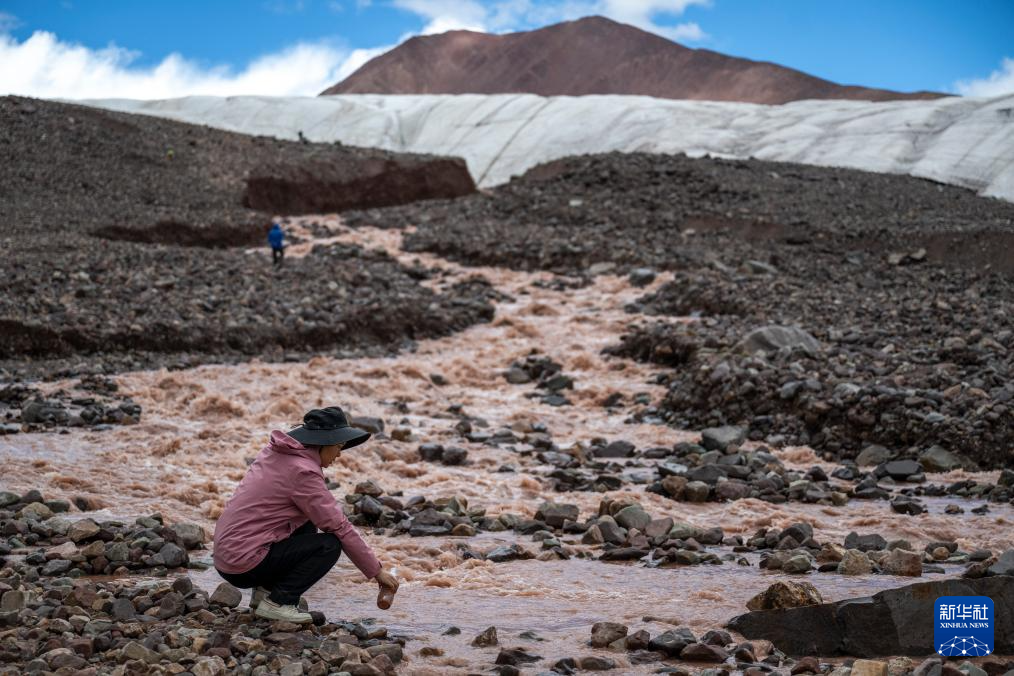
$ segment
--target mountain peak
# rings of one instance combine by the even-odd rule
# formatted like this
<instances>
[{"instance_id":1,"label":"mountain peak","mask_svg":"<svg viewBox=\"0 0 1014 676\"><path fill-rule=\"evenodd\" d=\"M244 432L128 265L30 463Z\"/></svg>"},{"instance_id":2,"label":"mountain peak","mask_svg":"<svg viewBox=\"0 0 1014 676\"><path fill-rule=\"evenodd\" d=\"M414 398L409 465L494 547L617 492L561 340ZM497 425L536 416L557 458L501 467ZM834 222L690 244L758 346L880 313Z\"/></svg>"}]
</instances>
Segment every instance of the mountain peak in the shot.
<instances>
[{"instance_id":1,"label":"mountain peak","mask_svg":"<svg viewBox=\"0 0 1014 676\"><path fill-rule=\"evenodd\" d=\"M941 95L923 92L909 94L870 88L841 85L775 64L733 57L705 49L691 49L653 33L597 15L556 24L534 30L498 35L458 29L438 35L418 36L369 61L346 79L325 91L321 95L366 93L395 94L533 93L543 96L605 94L639 95L673 99L712 100L775 104L804 99L831 99L884 100L936 98Z\"/></svg>"}]
</instances>

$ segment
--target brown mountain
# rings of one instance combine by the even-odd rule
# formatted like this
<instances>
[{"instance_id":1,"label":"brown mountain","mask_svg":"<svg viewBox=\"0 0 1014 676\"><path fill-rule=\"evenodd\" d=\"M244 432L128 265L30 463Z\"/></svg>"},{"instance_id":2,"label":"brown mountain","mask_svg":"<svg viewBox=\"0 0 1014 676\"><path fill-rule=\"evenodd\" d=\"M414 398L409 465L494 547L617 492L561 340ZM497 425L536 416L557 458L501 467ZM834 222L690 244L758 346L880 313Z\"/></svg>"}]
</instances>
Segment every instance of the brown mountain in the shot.
<instances>
[{"instance_id":1,"label":"brown mountain","mask_svg":"<svg viewBox=\"0 0 1014 676\"><path fill-rule=\"evenodd\" d=\"M733 57L705 49L691 49L635 27L595 16L525 32L497 35L466 31L453 31L438 35L414 37L394 49L369 61L345 80L324 91L322 95L363 93L396 94L531 93L545 96L601 94L642 95L674 99L734 101L775 104L804 99L848 99L876 101L937 98L944 95L930 92L903 93L834 83L776 64Z\"/></svg>"}]
</instances>

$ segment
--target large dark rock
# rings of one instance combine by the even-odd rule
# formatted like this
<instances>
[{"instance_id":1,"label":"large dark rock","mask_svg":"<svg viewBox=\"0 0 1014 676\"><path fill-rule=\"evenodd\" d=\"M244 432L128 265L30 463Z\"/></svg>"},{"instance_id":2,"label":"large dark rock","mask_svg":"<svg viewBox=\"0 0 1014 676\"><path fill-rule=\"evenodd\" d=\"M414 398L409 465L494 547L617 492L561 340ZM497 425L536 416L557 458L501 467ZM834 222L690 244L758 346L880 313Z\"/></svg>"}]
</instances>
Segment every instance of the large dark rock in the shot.
<instances>
[{"instance_id":1,"label":"large dark rock","mask_svg":"<svg viewBox=\"0 0 1014 676\"><path fill-rule=\"evenodd\" d=\"M789 655L829 655L840 654L868 657L896 655L926 655L934 652L934 603L939 596L983 595L992 598L995 606L995 653L1002 654L1014 653L1014 576L997 576L972 580L955 579L921 583L880 592L872 596L792 609L756 611L735 617L726 625L749 639L767 639Z\"/></svg>"}]
</instances>

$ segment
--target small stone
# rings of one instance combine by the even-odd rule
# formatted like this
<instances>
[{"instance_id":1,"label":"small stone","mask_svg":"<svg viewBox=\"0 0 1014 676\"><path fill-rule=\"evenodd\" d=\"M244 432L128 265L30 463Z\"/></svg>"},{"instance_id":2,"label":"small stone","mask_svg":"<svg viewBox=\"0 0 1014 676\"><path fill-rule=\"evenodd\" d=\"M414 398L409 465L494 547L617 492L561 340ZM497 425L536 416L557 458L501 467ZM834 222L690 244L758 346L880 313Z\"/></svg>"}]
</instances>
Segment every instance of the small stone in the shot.
<instances>
[{"instance_id":1,"label":"small stone","mask_svg":"<svg viewBox=\"0 0 1014 676\"><path fill-rule=\"evenodd\" d=\"M888 676L888 665L886 662L860 659L854 662L852 666L851 676Z\"/></svg>"},{"instance_id":2,"label":"small stone","mask_svg":"<svg viewBox=\"0 0 1014 676\"><path fill-rule=\"evenodd\" d=\"M607 622L598 622L593 625L591 632L591 643L592 647L602 648L619 639L626 637L628 631L628 627L619 623Z\"/></svg>"},{"instance_id":3,"label":"small stone","mask_svg":"<svg viewBox=\"0 0 1014 676\"><path fill-rule=\"evenodd\" d=\"M129 621L134 619L137 614L134 604L128 598L118 598L113 601L110 615L115 619L119 621Z\"/></svg>"},{"instance_id":4,"label":"small stone","mask_svg":"<svg viewBox=\"0 0 1014 676\"><path fill-rule=\"evenodd\" d=\"M880 565L883 572L887 574L905 576L922 576L922 557L917 553L900 549L895 549L880 561Z\"/></svg>"},{"instance_id":5,"label":"small stone","mask_svg":"<svg viewBox=\"0 0 1014 676\"><path fill-rule=\"evenodd\" d=\"M169 526L170 530L175 534L182 545L187 550L194 549L207 542L207 534L201 526L193 523L177 523Z\"/></svg>"},{"instance_id":6,"label":"small stone","mask_svg":"<svg viewBox=\"0 0 1014 676\"><path fill-rule=\"evenodd\" d=\"M217 587L209 599L211 603L231 608L238 607L242 600L242 592L232 585L227 582L222 582Z\"/></svg>"},{"instance_id":7,"label":"small stone","mask_svg":"<svg viewBox=\"0 0 1014 676\"><path fill-rule=\"evenodd\" d=\"M687 661L717 662L719 663L723 662L729 657L728 653L724 648L717 646L698 643L691 643L684 648L680 654L680 658Z\"/></svg>"},{"instance_id":8,"label":"small stone","mask_svg":"<svg viewBox=\"0 0 1014 676\"><path fill-rule=\"evenodd\" d=\"M734 444L738 446L743 444L746 438L746 428L735 426L722 426L724 427L708 428L701 431L701 446L707 450L715 450L724 452L728 446Z\"/></svg>"},{"instance_id":9,"label":"small stone","mask_svg":"<svg viewBox=\"0 0 1014 676\"><path fill-rule=\"evenodd\" d=\"M582 657L578 662L580 669L588 671L602 671L614 669L617 665L614 660L607 658L595 656Z\"/></svg>"},{"instance_id":10,"label":"small stone","mask_svg":"<svg viewBox=\"0 0 1014 676\"><path fill-rule=\"evenodd\" d=\"M100 528L96 522L88 517L77 521L72 524L67 533L68 538L74 543L78 543L93 538L99 534Z\"/></svg>"},{"instance_id":11,"label":"small stone","mask_svg":"<svg viewBox=\"0 0 1014 676\"><path fill-rule=\"evenodd\" d=\"M383 495L384 491L376 482L372 480L363 481L355 485L354 493L368 496L377 497Z\"/></svg>"},{"instance_id":12,"label":"small stone","mask_svg":"<svg viewBox=\"0 0 1014 676\"><path fill-rule=\"evenodd\" d=\"M791 557L783 563L782 570L787 573L794 574L800 574L808 572L812 569L812 561L805 553Z\"/></svg>"},{"instance_id":13,"label":"small stone","mask_svg":"<svg viewBox=\"0 0 1014 676\"><path fill-rule=\"evenodd\" d=\"M872 563L866 554L856 549L846 550L841 560L838 564L837 571L839 574L851 576L858 575L866 575L872 573L873 568Z\"/></svg>"},{"instance_id":14,"label":"small stone","mask_svg":"<svg viewBox=\"0 0 1014 676\"><path fill-rule=\"evenodd\" d=\"M472 640L471 645L474 647L485 647L498 645L498 640L497 631L495 626L490 626Z\"/></svg>"}]
</instances>

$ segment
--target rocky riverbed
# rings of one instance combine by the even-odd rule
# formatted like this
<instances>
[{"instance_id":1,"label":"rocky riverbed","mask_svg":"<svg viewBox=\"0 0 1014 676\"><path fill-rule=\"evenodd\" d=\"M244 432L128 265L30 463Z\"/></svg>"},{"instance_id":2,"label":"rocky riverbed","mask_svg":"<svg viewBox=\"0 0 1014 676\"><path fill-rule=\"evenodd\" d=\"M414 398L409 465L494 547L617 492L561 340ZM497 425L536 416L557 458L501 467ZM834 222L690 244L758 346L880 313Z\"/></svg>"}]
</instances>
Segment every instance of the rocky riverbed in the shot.
<instances>
[{"instance_id":1,"label":"rocky riverbed","mask_svg":"<svg viewBox=\"0 0 1014 676\"><path fill-rule=\"evenodd\" d=\"M442 298L419 286L426 270L401 268L392 258L355 247L327 245L288 260L283 274L272 268L265 237L272 218L280 214L386 205L475 191L463 161L334 145L288 142L48 101L3 96L0 100L0 145L13 160L0 166L0 220L3 224L0 299L0 381L106 374L149 367L185 367L209 361L237 361L259 356L275 359L398 349L419 338L440 335L490 317L482 281L464 283ZM12 397L2 396L5 421L19 421ZM296 247L309 239L291 231L288 243ZM41 401L50 408L59 408L59 401Z\"/></svg>"},{"instance_id":2,"label":"rocky riverbed","mask_svg":"<svg viewBox=\"0 0 1014 676\"><path fill-rule=\"evenodd\" d=\"M350 227L331 215L294 220L290 227L306 241L291 252L292 269L324 250L360 250L402 270L426 270L415 278L423 293L459 299L457 289L478 284L491 315L448 336L421 338L404 354L315 357L126 372L112 377L114 397L128 398L144 411L134 425L68 427L65 435L27 432L0 438L6 507L0 507L6 562L0 580L11 594L0 642L11 669L144 673L568 673L597 670L625 673L876 674L1002 674L1012 668L1011 655L938 662L903 645L856 660L833 646L815 656L801 655L764 623L764 616L727 627L733 617L792 606L815 607L913 584L996 584L1011 573L1012 474L1001 469L980 470L952 450L922 447L909 458L897 449L868 443L856 457L754 435L751 424L668 425L665 414L671 376L683 362L616 353L638 307L676 282L679 271L564 276L498 267L465 267L430 253L404 250L413 230ZM163 552L179 524L195 524L207 533L269 431L295 424L307 406L341 403L376 433L369 444L341 458L328 484L380 556L404 582L390 612L375 610L375 591L345 559L306 598L321 623L310 629L271 626L244 612L243 595L221 584L204 546ZM78 385L72 379L37 384L46 395Z\"/></svg>"},{"instance_id":3,"label":"rocky riverbed","mask_svg":"<svg viewBox=\"0 0 1014 676\"><path fill-rule=\"evenodd\" d=\"M350 214L350 222L415 227L405 240L408 250L432 252L463 263L505 266L520 270L549 270L582 278L599 274L630 273L633 283L644 283L661 270L673 273L667 282L629 303L629 329L610 353L659 365L658 382L667 388L651 415L682 429L741 424L751 440L809 445L830 458L854 458L869 444L887 447L893 456L915 458L935 445L956 456L955 463L981 468L1014 467L1014 305L1014 205L976 196L973 192L914 178L765 162L612 154L564 159L538 168L502 187L466 198Z\"/></svg>"}]
</instances>

